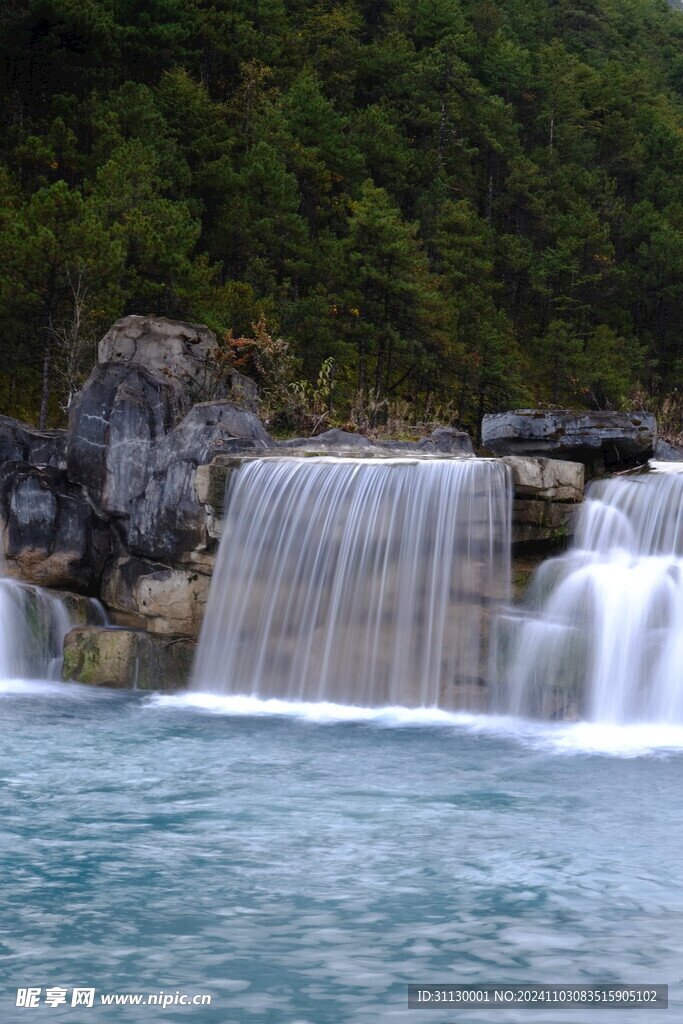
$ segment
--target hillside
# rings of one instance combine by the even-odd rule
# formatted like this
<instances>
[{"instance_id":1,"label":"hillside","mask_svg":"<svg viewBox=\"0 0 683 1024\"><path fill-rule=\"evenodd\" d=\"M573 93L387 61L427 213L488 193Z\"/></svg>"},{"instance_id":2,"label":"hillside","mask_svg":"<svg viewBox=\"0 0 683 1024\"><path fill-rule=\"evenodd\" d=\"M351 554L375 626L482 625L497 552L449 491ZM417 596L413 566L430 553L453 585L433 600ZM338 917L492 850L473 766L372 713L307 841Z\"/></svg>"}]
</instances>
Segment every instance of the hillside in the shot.
<instances>
[{"instance_id":1,"label":"hillside","mask_svg":"<svg viewBox=\"0 0 683 1024\"><path fill-rule=\"evenodd\" d=\"M2 248L0 252L0 397L3 413L59 424L105 326L126 312L153 313L206 322L223 336L230 330L225 355L272 387L277 374L298 384L299 403L362 426L440 418L474 429L485 412L537 402L617 409L642 400L673 411L683 368L683 14L663 0L318 0L146 0L7 0L0 13Z\"/></svg>"}]
</instances>

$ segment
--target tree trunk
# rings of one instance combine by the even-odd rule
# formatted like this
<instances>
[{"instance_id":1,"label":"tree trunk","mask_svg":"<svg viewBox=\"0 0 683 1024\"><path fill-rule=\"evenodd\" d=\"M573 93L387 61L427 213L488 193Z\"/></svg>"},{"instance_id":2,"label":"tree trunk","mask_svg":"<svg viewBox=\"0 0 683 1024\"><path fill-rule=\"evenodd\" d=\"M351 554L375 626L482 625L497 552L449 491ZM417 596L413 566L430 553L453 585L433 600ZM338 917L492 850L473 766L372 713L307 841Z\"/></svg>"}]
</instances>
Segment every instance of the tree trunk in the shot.
<instances>
[{"instance_id":1,"label":"tree trunk","mask_svg":"<svg viewBox=\"0 0 683 1024\"><path fill-rule=\"evenodd\" d=\"M44 430L47 426L50 380L51 350L51 337L46 329L43 350L42 380L40 413L39 420L39 429Z\"/></svg>"},{"instance_id":2,"label":"tree trunk","mask_svg":"<svg viewBox=\"0 0 683 1024\"><path fill-rule=\"evenodd\" d=\"M56 271L53 265L50 272L43 308L42 323L44 341L43 346L43 358L40 414L39 421L39 429L46 429L47 423L50 383L51 354L52 346L52 317L56 284Z\"/></svg>"}]
</instances>

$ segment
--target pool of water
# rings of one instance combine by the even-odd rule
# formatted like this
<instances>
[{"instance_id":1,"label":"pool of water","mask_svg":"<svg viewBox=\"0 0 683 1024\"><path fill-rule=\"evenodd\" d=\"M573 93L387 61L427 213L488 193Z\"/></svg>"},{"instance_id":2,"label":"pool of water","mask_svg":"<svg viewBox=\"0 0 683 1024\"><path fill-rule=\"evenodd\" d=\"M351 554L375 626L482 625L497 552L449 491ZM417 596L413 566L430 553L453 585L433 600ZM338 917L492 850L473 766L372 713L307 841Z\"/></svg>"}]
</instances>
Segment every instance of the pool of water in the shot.
<instances>
[{"instance_id":1,"label":"pool of water","mask_svg":"<svg viewBox=\"0 0 683 1024\"><path fill-rule=\"evenodd\" d=\"M155 697L52 684L5 683L0 696L4 734L0 763L2 810L0 952L4 962L0 1020L9 1024L30 1019L218 1024L503 1024L524 1020L583 1024L604 1017L599 1011L407 1010L408 983L504 982L573 983L590 982L669 983L671 1021L683 1007L683 882L681 874L683 731L654 726L611 729L582 725L545 725L436 712L380 711L203 697ZM103 1007L101 994L211 994L211 1006ZM16 1007L17 988L66 988L67 1006ZM657 1021L664 1011L620 1010L606 1021ZM93 1008L68 1006L74 986L97 989Z\"/></svg>"}]
</instances>

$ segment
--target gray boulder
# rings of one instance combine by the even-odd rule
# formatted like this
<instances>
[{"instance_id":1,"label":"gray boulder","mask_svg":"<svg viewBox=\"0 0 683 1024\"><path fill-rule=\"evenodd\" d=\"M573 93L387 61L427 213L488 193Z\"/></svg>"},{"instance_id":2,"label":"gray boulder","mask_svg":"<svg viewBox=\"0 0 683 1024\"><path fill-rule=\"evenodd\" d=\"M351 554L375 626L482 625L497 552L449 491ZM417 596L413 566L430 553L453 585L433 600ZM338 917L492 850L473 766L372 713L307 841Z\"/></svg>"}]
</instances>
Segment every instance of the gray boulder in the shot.
<instances>
[{"instance_id":1,"label":"gray boulder","mask_svg":"<svg viewBox=\"0 0 683 1024\"><path fill-rule=\"evenodd\" d=\"M668 462L679 462L683 461L683 447L672 445L664 440L658 439L655 444L653 457L655 461Z\"/></svg>"},{"instance_id":2,"label":"gray boulder","mask_svg":"<svg viewBox=\"0 0 683 1024\"><path fill-rule=\"evenodd\" d=\"M36 467L24 462L9 462L0 468L0 521L7 574L44 587L54 586L90 590L94 587L109 550L109 532L105 524L96 516L81 489L68 481L64 472L52 467Z\"/></svg>"},{"instance_id":3,"label":"gray boulder","mask_svg":"<svg viewBox=\"0 0 683 1024\"><path fill-rule=\"evenodd\" d=\"M226 394L221 393L222 389L218 389L215 398L227 397L238 407L257 414L259 410L258 387L254 381L233 368L229 371L227 380L228 390Z\"/></svg>"},{"instance_id":4,"label":"gray boulder","mask_svg":"<svg viewBox=\"0 0 683 1024\"><path fill-rule=\"evenodd\" d=\"M140 367L123 363L103 363L95 367L82 391L77 395L71 407L69 420L67 465L70 479L85 486L92 500L106 512L115 515L127 515L130 510L130 501L144 491L148 478L151 445L173 427L177 413L177 396L166 380L160 376Z\"/></svg>"},{"instance_id":5,"label":"gray boulder","mask_svg":"<svg viewBox=\"0 0 683 1024\"><path fill-rule=\"evenodd\" d=\"M430 436L422 438L418 441L374 440L363 435L334 428L313 437L288 439L278 442L278 446L285 449L302 449L309 452L332 452L337 449L341 452L352 450L357 453L364 452L381 455L383 450L400 453L459 454L473 455L474 451L471 439L467 433L448 427L439 427Z\"/></svg>"},{"instance_id":6,"label":"gray boulder","mask_svg":"<svg viewBox=\"0 0 683 1024\"><path fill-rule=\"evenodd\" d=\"M67 432L63 430L39 430L6 416L0 416L0 465L10 461L23 461L35 466L51 466L57 468L65 468L66 462Z\"/></svg>"},{"instance_id":7,"label":"gray boulder","mask_svg":"<svg viewBox=\"0 0 683 1024\"><path fill-rule=\"evenodd\" d=\"M214 542L207 532L207 511L197 496L195 485L197 467L212 461L218 454L275 448L275 444L255 415L226 400L197 404L176 428L156 443L149 455L150 477L144 493L132 501L129 535L129 553L173 565L179 562L197 562L212 566Z\"/></svg>"},{"instance_id":8,"label":"gray boulder","mask_svg":"<svg viewBox=\"0 0 683 1024\"><path fill-rule=\"evenodd\" d=\"M555 409L551 410L522 410L485 415L482 425L482 440L484 445L496 455L528 455L580 462L590 466L593 472L601 472L616 465L643 462L652 456L657 437L656 417L650 413L589 412Z\"/></svg>"},{"instance_id":9,"label":"gray boulder","mask_svg":"<svg viewBox=\"0 0 683 1024\"><path fill-rule=\"evenodd\" d=\"M215 335L207 326L159 317L146 317L131 315L118 320L99 342L98 359L100 363L120 362L137 365L166 379L179 390L185 391L205 387L208 382L208 376L215 373L219 346Z\"/></svg>"},{"instance_id":10,"label":"gray boulder","mask_svg":"<svg viewBox=\"0 0 683 1024\"><path fill-rule=\"evenodd\" d=\"M466 432L448 427L439 427L434 430L430 437L422 438L418 443L419 449L429 452L449 454L458 454L475 455L471 438Z\"/></svg>"},{"instance_id":11,"label":"gray boulder","mask_svg":"<svg viewBox=\"0 0 683 1024\"><path fill-rule=\"evenodd\" d=\"M258 391L256 383L233 368L226 370L216 335L204 325L158 317L146 317L131 315L118 320L99 342L98 357L99 363L120 362L136 365L166 381L174 392L181 416L185 414L193 404L209 400L227 398L240 407L256 413L258 409Z\"/></svg>"},{"instance_id":12,"label":"gray boulder","mask_svg":"<svg viewBox=\"0 0 683 1024\"><path fill-rule=\"evenodd\" d=\"M340 448L344 449L377 448L380 444L363 435L346 431L337 428L333 428L313 437L288 439L277 443L279 447L288 448L306 448L312 450Z\"/></svg>"}]
</instances>

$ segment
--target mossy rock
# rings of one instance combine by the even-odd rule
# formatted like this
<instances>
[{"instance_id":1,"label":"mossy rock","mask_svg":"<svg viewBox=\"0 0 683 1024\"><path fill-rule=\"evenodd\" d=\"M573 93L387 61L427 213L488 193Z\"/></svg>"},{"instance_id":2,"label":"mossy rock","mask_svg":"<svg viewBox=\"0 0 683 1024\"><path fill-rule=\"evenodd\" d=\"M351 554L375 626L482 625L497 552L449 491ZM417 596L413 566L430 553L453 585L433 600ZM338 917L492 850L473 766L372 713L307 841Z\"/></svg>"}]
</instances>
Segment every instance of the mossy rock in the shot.
<instances>
[{"instance_id":1,"label":"mossy rock","mask_svg":"<svg viewBox=\"0 0 683 1024\"><path fill-rule=\"evenodd\" d=\"M192 639L184 637L168 638L133 629L115 629L91 626L76 628L67 634L64 643L63 679L96 686L172 691L186 686L190 677L194 652L196 644Z\"/></svg>"}]
</instances>

